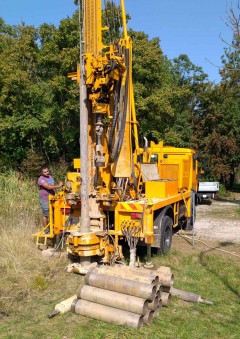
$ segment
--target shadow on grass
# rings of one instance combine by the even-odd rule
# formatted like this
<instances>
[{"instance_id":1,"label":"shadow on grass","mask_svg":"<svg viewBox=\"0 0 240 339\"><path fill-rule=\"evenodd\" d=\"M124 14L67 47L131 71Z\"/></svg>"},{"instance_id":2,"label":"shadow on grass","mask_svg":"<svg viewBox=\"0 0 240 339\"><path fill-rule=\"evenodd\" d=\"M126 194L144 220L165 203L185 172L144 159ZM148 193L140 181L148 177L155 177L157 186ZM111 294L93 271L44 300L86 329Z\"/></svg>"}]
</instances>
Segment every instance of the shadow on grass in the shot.
<instances>
[{"instance_id":1,"label":"shadow on grass","mask_svg":"<svg viewBox=\"0 0 240 339\"><path fill-rule=\"evenodd\" d=\"M220 247L216 247L214 248L205 250L200 252L199 257L200 264L209 272L216 276L219 280L221 280L226 287L235 295L240 298L240 293L229 281L228 277L229 276L221 275L221 273L217 268L211 267L207 261L206 255L215 250L215 248L219 248ZM225 247L231 244L226 242L225 243L221 243L221 247Z\"/></svg>"},{"instance_id":2,"label":"shadow on grass","mask_svg":"<svg viewBox=\"0 0 240 339\"><path fill-rule=\"evenodd\" d=\"M198 205L212 205L212 200L205 198L207 199L201 199L198 203Z\"/></svg>"},{"instance_id":3,"label":"shadow on grass","mask_svg":"<svg viewBox=\"0 0 240 339\"><path fill-rule=\"evenodd\" d=\"M220 242L220 246L223 247L225 247L230 246L235 244L233 242L225 241L224 242Z\"/></svg>"},{"instance_id":4,"label":"shadow on grass","mask_svg":"<svg viewBox=\"0 0 240 339\"><path fill-rule=\"evenodd\" d=\"M240 200L238 200L227 198L217 197L213 200L217 201L224 202L232 203L238 205L240 205Z\"/></svg>"}]
</instances>

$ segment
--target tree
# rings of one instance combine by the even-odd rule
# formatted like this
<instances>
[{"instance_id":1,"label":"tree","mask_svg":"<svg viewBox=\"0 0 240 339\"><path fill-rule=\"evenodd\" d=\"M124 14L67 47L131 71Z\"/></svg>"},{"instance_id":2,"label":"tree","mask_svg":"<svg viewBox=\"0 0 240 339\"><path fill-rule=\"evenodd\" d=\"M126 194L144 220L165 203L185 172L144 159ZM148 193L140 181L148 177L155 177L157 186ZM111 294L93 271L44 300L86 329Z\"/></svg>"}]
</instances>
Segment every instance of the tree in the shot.
<instances>
[{"instance_id":1,"label":"tree","mask_svg":"<svg viewBox=\"0 0 240 339\"><path fill-rule=\"evenodd\" d=\"M226 12L226 25L231 29L233 34L231 43L225 42L228 46L224 49L225 55L222 57L223 67L220 71L222 77L222 81L226 83L235 91L239 91L240 81L240 1L238 0L237 5L235 10L232 3L230 7Z\"/></svg>"},{"instance_id":2,"label":"tree","mask_svg":"<svg viewBox=\"0 0 240 339\"><path fill-rule=\"evenodd\" d=\"M182 144L182 140L181 135L171 129L182 110L183 102L185 106L191 93L187 87L176 86L176 77L172 70L172 63L163 53L160 46L160 39L156 38L149 40L147 35L142 32L138 32L130 31L133 41L133 71L134 89L136 101L137 117L140 124L140 133L152 140L158 141L163 139L172 144L178 145Z\"/></svg>"},{"instance_id":3,"label":"tree","mask_svg":"<svg viewBox=\"0 0 240 339\"><path fill-rule=\"evenodd\" d=\"M178 89L179 94L172 103L173 106L176 112L174 120L170 126L169 124L169 131L165 134L165 138L167 139L173 140L175 146L196 148L197 145L193 142L193 117L198 109L199 103L198 93L199 93L206 82L208 77L203 71L201 67L197 66L192 63L187 55L179 55L179 57L173 59L172 64L171 71L173 75L173 87ZM179 143L174 142L174 137Z\"/></svg>"},{"instance_id":4,"label":"tree","mask_svg":"<svg viewBox=\"0 0 240 339\"><path fill-rule=\"evenodd\" d=\"M77 66L78 56L78 22L76 14L71 18L62 20L58 29L52 25L42 24L39 29L24 24L12 27L5 24L3 20L0 21L0 127L1 134L0 141L2 162L9 162L19 164L27 155L29 151L44 154L47 160L56 160L60 157L66 157L70 160L74 156L78 156L79 121L78 104L78 89L76 84L71 82L67 76L68 72L75 70Z\"/></svg>"}]
</instances>

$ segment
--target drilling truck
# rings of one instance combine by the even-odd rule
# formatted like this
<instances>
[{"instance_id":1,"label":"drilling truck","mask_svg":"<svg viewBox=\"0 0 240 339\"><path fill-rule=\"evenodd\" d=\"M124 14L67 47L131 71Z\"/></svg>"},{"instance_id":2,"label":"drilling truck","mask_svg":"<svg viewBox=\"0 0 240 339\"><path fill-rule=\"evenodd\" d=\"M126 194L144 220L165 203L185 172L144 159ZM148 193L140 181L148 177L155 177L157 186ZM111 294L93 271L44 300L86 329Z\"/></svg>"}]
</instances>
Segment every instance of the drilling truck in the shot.
<instances>
[{"instance_id":1,"label":"drilling truck","mask_svg":"<svg viewBox=\"0 0 240 339\"><path fill-rule=\"evenodd\" d=\"M117 41L111 41L107 46L103 41L103 32L110 28L102 26L102 0L82 0L79 9L81 13L80 48L80 64L75 72L68 75L79 84L80 110L80 159L73 159L74 171L68 173L62 191L49 198L50 217L48 226L35 235L38 246L42 241L46 246L48 239L59 239L66 244L68 252L72 255L78 257L83 265L89 263L92 257L98 257L102 262L110 265L123 257L122 252L121 239L128 243L130 250L130 264L135 265L137 245L147 246L147 262L151 262L151 248L157 248L161 253L165 253L171 248L173 229L177 227L191 228L194 222L196 193L198 185L198 164L196 152L191 149L165 146L161 140L158 144L146 140L142 148L139 143L137 115L135 109L132 73L132 40L127 30L124 0L120 2L123 36Z\"/></svg>"}]
</instances>

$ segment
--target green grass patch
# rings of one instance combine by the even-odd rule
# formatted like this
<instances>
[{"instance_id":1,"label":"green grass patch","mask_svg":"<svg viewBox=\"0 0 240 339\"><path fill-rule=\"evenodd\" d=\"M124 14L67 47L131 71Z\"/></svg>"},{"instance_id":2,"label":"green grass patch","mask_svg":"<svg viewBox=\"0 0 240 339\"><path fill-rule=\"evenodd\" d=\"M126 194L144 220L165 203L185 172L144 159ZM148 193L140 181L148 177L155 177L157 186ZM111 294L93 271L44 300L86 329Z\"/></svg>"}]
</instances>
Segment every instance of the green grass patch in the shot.
<instances>
[{"instance_id":1,"label":"green grass patch","mask_svg":"<svg viewBox=\"0 0 240 339\"><path fill-rule=\"evenodd\" d=\"M58 302L76 293L78 285L83 281L79 275L67 274L64 270L64 263L58 262L59 268L53 276L51 283L39 289L30 290L31 297L14 301L14 307L8 311L10 315L1 320L0 325L1 338L25 338L29 337L40 338L122 338L222 338L238 338L240 334L239 316L240 306L240 266L229 259L217 254L212 254L207 251L196 251L188 255L176 250L163 257L154 256L153 261L155 266L169 265L175 274L175 287L199 294L205 299L213 301L213 305L187 303L176 298L172 298L172 305L168 308L163 308L158 317L154 319L150 326L144 327L139 331L124 327L93 320L71 313L60 315L50 320L46 316L52 311ZM41 286L43 278L38 276L37 282Z\"/></svg>"},{"instance_id":2,"label":"green grass patch","mask_svg":"<svg viewBox=\"0 0 240 339\"><path fill-rule=\"evenodd\" d=\"M13 338L86 339L99 338L108 339L149 338L153 339L164 338L240 338L239 316L240 312L240 262L231 257L208 249L203 251L201 247L192 248L180 238L174 238L175 243L171 252L163 256L153 255L153 262L156 268L163 265L171 267L175 277L175 287L199 294L205 299L213 301L213 305L187 303L176 298L172 298L172 305L168 308L163 308L159 314L148 327L144 326L140 331L83 317L70 312L63 315L59 315L52 319L48 319L48 314L52 312L56 304L76 293L79 285L83 282L83 278L75 274L68 274L65 269L68 263L66 256L49 259L43 258L40 251L36 247L31 235L38 225L38 203L31 200L37 193L37 188L30 182L19 180L14 174L8 178L1 178L0 185L6 194L1 195L4 206L0 220L0 269L1 273L0 296L0 338ZM11 182L15 189L7 188ZM19 200L19 191L23 198ZM8 206L12 202L13 210Z\"/></svg>"},{"instance_id":3,"label":"green grass patch","mask_svg":"<svg viewBox=\"0 0 240 339\"><path fill-rule=\"evenodd\" d=\"M221 209L218 209L212 210L208 212L208 217L213 218L221 219L224 218L224 220L227 216L228 220L235 220L239 219L240 215L240 208L238 207L237 207L233 209L231 206L231 208L227 208L225 207Z\"/></svg>"}]
</instances>

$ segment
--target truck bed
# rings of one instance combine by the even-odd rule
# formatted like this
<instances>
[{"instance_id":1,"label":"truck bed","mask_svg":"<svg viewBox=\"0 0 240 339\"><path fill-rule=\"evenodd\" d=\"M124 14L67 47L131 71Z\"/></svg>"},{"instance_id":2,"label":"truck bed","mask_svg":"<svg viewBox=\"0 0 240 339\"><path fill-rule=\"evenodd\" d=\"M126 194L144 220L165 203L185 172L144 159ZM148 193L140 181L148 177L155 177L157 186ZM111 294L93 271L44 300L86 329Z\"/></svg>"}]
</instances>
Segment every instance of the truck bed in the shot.
<instances>
[{"instance_id":1,"label":"truck bed","mask_svg":"<svg viewBox=\"0 0 240 339\"><path fill-rule=\"evenodd\" d=\"M219 182L199 182L198 192L206 192L217 193L215 192L219 191Z\"/></svg>"}]
</instances>

